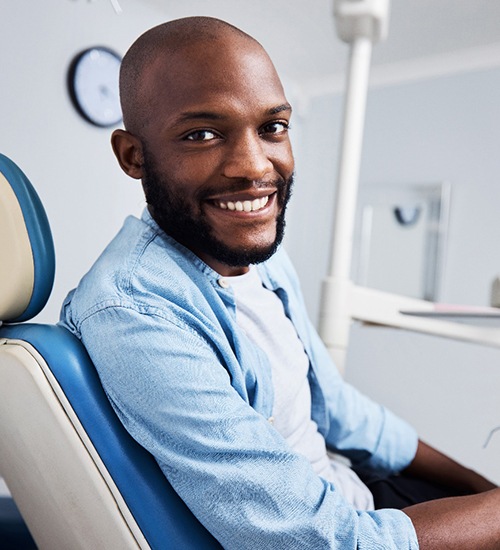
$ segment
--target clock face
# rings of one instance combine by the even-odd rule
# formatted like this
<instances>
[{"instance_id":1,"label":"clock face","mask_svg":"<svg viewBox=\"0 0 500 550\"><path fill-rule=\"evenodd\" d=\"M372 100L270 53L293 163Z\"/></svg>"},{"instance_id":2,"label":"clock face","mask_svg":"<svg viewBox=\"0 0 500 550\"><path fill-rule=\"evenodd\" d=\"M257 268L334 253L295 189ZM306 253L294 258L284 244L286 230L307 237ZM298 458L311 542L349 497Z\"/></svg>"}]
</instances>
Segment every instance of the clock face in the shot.
<instances>
[{"instance_id":1,"label":"clock face","mask_svg":"<svg viewBox=\"0 0 500 550\"><path fill-rule=\"evenodd\" d=\"M114 52L104 47L96 47L87 49L78 55L72 62L68 75L69 91L74 104L81 115L88 121L97 126L106 127L118 124L122 118L119 97L119 70L121 62L120 56Z\"/></svg>"}]
</instances>

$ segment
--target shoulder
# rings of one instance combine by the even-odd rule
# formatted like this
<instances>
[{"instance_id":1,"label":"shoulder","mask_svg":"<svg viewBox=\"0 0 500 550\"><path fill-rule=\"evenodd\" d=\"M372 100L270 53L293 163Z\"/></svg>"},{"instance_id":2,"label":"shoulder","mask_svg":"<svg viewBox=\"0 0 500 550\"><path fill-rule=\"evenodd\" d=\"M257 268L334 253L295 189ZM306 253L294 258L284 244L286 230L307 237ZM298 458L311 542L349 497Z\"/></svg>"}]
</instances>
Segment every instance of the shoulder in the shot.
<instances>
[{"instance_id":1,"label":"shoulder","mask_svg":"<svg viewBox=\"0 0 500 550\"><path fill-rule=\"evenodd\" d=\"M143 312L149 310L162 310L167 312L172 310L172 304L184 304L195 301L207 291L199 286L211 285L190 252L167 236L154 224L143 218L128 217L120 231L106 248L88 272L81 280L75 290L69 294L63 306L61 317L62 323L71 324L77 333L82 322L91 315L108 308L126 308Z\"/></svg>"}]
</instances>

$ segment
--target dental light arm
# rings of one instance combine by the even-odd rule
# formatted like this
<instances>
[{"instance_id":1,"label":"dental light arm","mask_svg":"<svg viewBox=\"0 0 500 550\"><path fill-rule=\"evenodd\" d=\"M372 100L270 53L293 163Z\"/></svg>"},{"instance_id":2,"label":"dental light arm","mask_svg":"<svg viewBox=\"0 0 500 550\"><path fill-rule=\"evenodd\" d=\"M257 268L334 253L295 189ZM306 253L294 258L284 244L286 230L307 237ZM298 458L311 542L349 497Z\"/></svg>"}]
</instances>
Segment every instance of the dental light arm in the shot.
<instances>
[{"instance_id":1,"label":"dental light arm","mask_svg":"<svg viewBox=\"0 0 500 550\"><path fill-rule=\"evenodd\" d=\"M344 116L336 191L333 237L329 274L323 283L322 307L320 313L320 334L339 369L343 369L348 342L351 319L350 306L351 286L350 275L359 173L362 146L366 99L372 47L373 43L386 37L388 28L389 0L334 0L334 14L339 37L350 44L350 53L344 109Z\"/></svg>"},{"instance_id":2,"label":"dental light arm","mask_svg":"<svg viewBox=\"0 0 500 550\"><path fill-rule=\"evenodd\" d=\"M350 52L337 183L332 246L328 276L323 282L319 332L338 369L343 373L351 323L355 320L374 325L398 328L496 347L500 347L500 309L447 306L354 285L350 277L357 194L371 53L373 43L386 37L388 28L389 0L334 0L334 14L339 37L350 44ZM477 326L469 322L475 317L495 320L495 327Z\"/></svg>"}]
</instances>

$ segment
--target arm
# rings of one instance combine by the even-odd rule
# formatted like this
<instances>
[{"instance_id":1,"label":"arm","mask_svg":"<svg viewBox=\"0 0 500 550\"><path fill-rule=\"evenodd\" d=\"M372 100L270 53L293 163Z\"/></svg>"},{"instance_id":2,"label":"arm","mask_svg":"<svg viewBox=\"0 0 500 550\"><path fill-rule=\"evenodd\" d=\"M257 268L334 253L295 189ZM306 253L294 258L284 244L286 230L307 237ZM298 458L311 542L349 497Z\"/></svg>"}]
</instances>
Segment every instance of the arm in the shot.
<instances>
[{"instance_id":1,"label":"arm","mask_svg":"<svg viewBox=\"0 0 500 550\"><path fill-rule=\"evenodd\" d=\"M455 550L491 550L500 548L500 489L493 490L470 496L441 499L415 505L403 510L411 519L416 531L420 550L440 550L444 548L451 548Z\"/></svg>"},{"instance_id":2,"label":"arm","mask_svg":"<svg viewBox=\"0 0 500 550\"><path fill-rule=\"evenodd\" d=\"M403 510L411 519L416 530L421 550L431 550L445 548L452 548L458 550L500 548L500 490L482 476L456 462L420 440L416 456L405 472L433 481L437 481L465 492L478 493L471 496L440 499L412 506Z\"/></svg>"},{"instance_id":3,"label":"arm","mask_svg":"<svg viewBox=\"0 0 500 550\"><path fill-rule=\"evenodd\" d=\"M403 471L414 476L437 482L467 493L475 494L493 489L497 486L479 474L461 465L439 451L419 440L417 450L415 457L411 464Z\"/></svg>"}]
</instances>

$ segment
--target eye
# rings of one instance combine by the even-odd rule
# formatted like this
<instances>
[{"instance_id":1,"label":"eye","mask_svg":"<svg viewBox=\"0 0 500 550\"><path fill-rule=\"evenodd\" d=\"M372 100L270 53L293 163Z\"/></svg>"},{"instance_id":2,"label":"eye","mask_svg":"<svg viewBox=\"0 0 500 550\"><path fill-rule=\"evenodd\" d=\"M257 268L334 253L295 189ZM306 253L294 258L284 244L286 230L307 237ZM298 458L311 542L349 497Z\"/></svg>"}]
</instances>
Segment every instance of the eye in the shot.
<instances>
[{"instance_id":1,"label":"eye","mask_svg":"<svg viewBox=\"0 0 500 550\"><path fill-rule=\"evenodd\" d=\"M268 123L263 126L260 133L263 134L279 135L287 133L290 128L290 124L286 121L275 121Z\"/></svg>"},{"instance_id":2,"label":"eye","mask_svg":"<svg viewBox=\"0 0 500 550\"><path fill-rule=\"evenodd\" d=\"M202 130L197 130L190 133L186 135L183 139L191 141L200 141L205 142L220 138L217 134L211 130L201 129Z\"/></svg>"}]
</instances>

